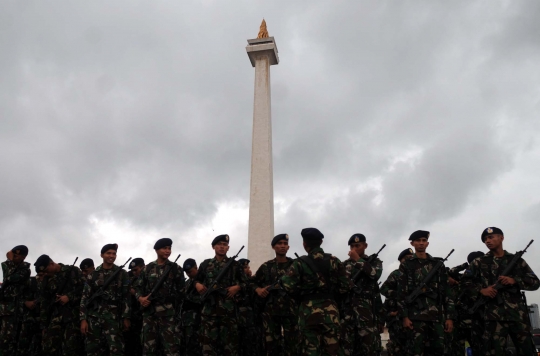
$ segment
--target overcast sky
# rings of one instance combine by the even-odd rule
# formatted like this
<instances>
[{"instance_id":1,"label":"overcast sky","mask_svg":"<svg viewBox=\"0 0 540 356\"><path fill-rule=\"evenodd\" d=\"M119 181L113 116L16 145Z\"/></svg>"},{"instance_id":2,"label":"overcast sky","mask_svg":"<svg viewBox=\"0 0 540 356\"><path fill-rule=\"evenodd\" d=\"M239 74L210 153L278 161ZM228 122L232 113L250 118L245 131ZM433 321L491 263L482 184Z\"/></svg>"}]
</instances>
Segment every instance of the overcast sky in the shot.
<instances>
[{"instance_id":1,"label":"overcast sky","mask_svg":"<svg viewBox=\"0 0 540 356\"><path fill-rule=\"evenodd\" d=\"M521 249L540 232L540 2L536 1L338 1L127 1L55 2L5 0L0 13L0 242L6 252L20 242L30 247L29 263L45 252L58 262L71 263L75 257L92 257L99 264L99 251L105 243L119 243L118 263L139 255L149 261L155 257L152 247L156 239L169 236L174 241L172 253L201 260L212 256L210 241L218 234L229 233L232 251L247 243L254 72L245 50L246 40L256 37L263 16L278 46L281 63L271 68L274 159L275 232L291 235L291 252L301 252L300 229L313 225L325 234L324 248L344 260L347 256L347 239L355 232L366 234L371 254L385 242L383 279L397 266L397 254L408 246L408 235L417 228L431 231L429 252L439 257L456 248L447 265L460 265L471 251L486 250L479 237L486 226L499 226L505 233L505 248L512 252ZM540 239L524 257L536 272L540 271ZM540 304L540 292L529 293L529 300Z\"/></svg>"}]
</instances>

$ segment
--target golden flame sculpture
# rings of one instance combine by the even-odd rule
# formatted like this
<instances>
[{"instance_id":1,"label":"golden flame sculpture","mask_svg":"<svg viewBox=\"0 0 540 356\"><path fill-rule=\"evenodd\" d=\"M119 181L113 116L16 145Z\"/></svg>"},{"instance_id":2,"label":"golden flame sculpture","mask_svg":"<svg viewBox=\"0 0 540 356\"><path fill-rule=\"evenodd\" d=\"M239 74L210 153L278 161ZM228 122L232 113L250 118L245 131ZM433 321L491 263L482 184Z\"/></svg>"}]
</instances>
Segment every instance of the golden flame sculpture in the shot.
<instances>
[{"instance_id":1,"label":"golden flame sculpture","mask_svg":"<svg viewBox=\"0 0 540 356\"><path fill-rule=\"evenodd\" d=\"M268 38L269 36L266 23L264 19L263 19L261 24L260 26L260 30L257 37L258 39L263 38Z\"/></svg>"}]
</instances>

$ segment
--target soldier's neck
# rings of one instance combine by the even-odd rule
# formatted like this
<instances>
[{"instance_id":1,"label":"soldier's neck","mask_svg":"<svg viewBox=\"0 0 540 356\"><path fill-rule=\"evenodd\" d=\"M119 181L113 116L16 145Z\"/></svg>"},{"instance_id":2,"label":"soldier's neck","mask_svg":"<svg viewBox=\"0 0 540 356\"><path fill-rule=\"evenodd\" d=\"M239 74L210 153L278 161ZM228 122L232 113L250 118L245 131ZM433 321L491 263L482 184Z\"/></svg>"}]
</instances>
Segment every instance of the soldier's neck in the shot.
<instances>
[{"instance_id":1,"label":"soldier's neck","mask_svg":"<svg viewBox=\"0 0 540 356\"><path fill-rule=\"evenodd\" d=\"M276 262L278 263L282 263L287 262L287 258L286 255L277 255L276 253Z\"/></svg>"},{"instance_id":2,"label":"soldier's neck","mask_svg":"<svg viewBox=\"0 0 540 356\"><path fill-rule=\"evenodd\" d=\"M494 250L491 250L492 253L494 257L503 257L504 255L504 250L502 246L502 245L500 246Z\"/></svg>"},{"instance_id":3,"label":"soldier's neck","mask_svg":"<svg viewBox=\"0 0 540 356\"><path fill-rule=\"evenodd\" d=\"M166 263L169 260L167 259L158 257L157 259L157 263L158 265L162 265Z\"/></svg>"},{"instance_id":4,"label":"soldier's neck","mask_svg":"<svg viewBox=\"0 0 540 356\"><path fill-rule=\"evenodd\" d=\"M217 254L216 253L215 258L217 261L222 262L226 257L226 255L219 255Z\"/></svg>"},{"instance_id":5,"label":"soldier's neck","mask_svg":"<svg viewBox=\"0 0 540 356\"><path fill-rule=\"evenodd\" d=\"M107 263L103 262L102 267L103 269L108 270L114 267L112 266L115 264L111 263Z\"/></svg>"},{"instance_id":6,"label":"soldier's neck","mask_svg":"<svg viewBox=\"0 0 540 356\"><path fill-rule=\"evenodd\" d=\"M427 259L427 253L425 252L415 252L417 258L418 257L420 259Z\"/></svg>"}]
</instances>

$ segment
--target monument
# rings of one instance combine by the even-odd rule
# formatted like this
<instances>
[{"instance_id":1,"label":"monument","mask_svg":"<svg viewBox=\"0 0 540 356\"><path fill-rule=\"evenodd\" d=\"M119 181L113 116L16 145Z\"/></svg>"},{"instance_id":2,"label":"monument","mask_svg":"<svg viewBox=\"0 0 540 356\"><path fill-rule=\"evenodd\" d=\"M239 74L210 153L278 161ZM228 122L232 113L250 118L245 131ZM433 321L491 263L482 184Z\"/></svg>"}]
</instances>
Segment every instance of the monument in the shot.
<instances>
[{"instance_id":1,"label":"monument","mask_svg":"<svg viewBox=\"0 0 540 356\"><path fill-rule=\"evenodd\" d=\"M274 38L269 36L264 18L257 38L249 40L246 50L252 65L255 69L254 102L253 118L252 151L250 193L248 244L248 257L252 270L257 270L259 265L275 257L270 245L271 240L274 236L273 170L272 144L271 105L270 72L270 66L279 64L278 51Z\"/></svg>"}]
</instances>

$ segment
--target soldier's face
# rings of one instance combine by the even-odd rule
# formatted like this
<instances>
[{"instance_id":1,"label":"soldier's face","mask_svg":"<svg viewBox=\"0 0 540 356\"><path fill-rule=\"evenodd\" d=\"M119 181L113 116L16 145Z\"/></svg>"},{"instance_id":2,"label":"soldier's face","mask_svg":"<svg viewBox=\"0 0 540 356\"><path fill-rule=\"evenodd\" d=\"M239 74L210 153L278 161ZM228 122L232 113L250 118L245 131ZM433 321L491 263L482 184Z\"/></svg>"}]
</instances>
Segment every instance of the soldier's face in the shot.
<instances>
[{"instance_id":1,"label":"soldier's face","mask_svg":"<svg viewBox=\"0 0 540 356\"><path fill-rule=\"evenodd\" d=\"M357 242L359 243L354 243L350 245L350 249L351 251L355 251L359 256L363 256L368 245L364 242Z\"/></svg>"},{"instance_id":2,"label":"soldier's face","mask_svg":"<svg viewBox=\"0 0 540 356\"><path fill-rule=\"evenodd\" d=\"M196 277L198 271L198 267L196 266L193 267L187 271L185 271L187 276L192 279Z\"/></svg>"},{"instance_id":3,"label":"soldier's face","mask_svg":"<svg viewBox=\"0 0 540 356\"><path fill-rule=\"evenodd\" d=\"M93 267L89 267L81 270L82 273L85 278L96 269Z\"/></svg>"},{"instance_id":4,"label":"soldier's face","mask_svg":"<svg viewBox=\"0 0 540 356\"><path fill-rule=\"evenodd\" d=\"M502 243L504 239L504 236L499 234L493 234L485 236L484 242L486 246L489 250L495 250L502 246Z\"/></svg>"},{"instance_id":5,"label":"soldier's face","mask_svg":"<svg viewBox=\"0 0 540 356\"><path fill-rule=\"evenodd\" d=\"M103 260L103 263L109 264L113 264L115 262L117 253L116 251L111 249L104 252L101 256Z\"/></svg>"},{"instance_id":6,"label":"soldier's face","mask_svg":"<svg viewBox=\"0 0 540 356\"><path fill-rule=\"evenodd\" d=\"M19 254L15 254L14 252L12 260L15 264L19 264L25 260L26 256Z\"/></svg>"},{"instance_id":7,"label":"soldier's face","mask_svg":"<svg viewBox=\"0 0 540 356\"><path fill-rule=\"evenodd\" d=\"M245 265L243 268L245 274L249 277L253 276L252 275L251 269L249 265Z\"/></svg>"},{"instance_id":8,"label":"soldier's face","mask_svg":"<svg viewBox=\"0 0 540 356\"><path fill-rule=\"evenodd\" d=\"M131 269L131 270L133 274L135 277L139 277L144 267L145 266L136 266Z\"/></svg>"},{"instance_id":9,"label":"soldier's face","mask_svg":"<svg viewBox=\"0 0 540 356\"><path fill-rule=\"evenodd\" d=\"M226 242L222 241L218 243L213 247L215 251L216 255L221 256L225 256L227 253L229 249L229 244Z\"/></svg>"},{"instance_id":10,"label":"soldier's face","mask_svg":"<svg viewBox=\"0 0 540 356\"><path fill-rule=\"evenodd\" d=\"M276 254L277 255L282 256L286 255L290 247L287 240L280 240L275 244L273 248Z\"/></svg>"},{"instance_id":11,"label":"soldier's face","mask_svg":"<svg viewBox=\"0 0 540 356\"><path fill-rule=\"evenodd\" d=\"M44 278L45 274L44 272L38 272L36 276L36 277L38 280L42 280Z\"/></svg>"},{"instance_id":12,"label":"soldier's face","mask_svg":"<svg viewBox=\"0 0 540 356\"><path fill-rule=\"evenodd\" d=\"M158 258L164 259L168 259L171 254L171 246L167 246L156 250L156 255L157 253Z\"/></svg>"},{"instance_id":13,"label":"soldier's face","mask_svg":"<svg viewBox=\"0 0 540 356\"><path fill-rule=\"evenodd\" d=\"M414 247L416 252L419 252L424 253L427 248L429 244L428 239L426 238L420 238L413 241L411 241L411 245Z\"/></svg>"}]
</instances>

